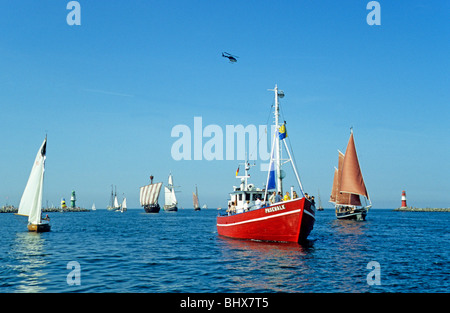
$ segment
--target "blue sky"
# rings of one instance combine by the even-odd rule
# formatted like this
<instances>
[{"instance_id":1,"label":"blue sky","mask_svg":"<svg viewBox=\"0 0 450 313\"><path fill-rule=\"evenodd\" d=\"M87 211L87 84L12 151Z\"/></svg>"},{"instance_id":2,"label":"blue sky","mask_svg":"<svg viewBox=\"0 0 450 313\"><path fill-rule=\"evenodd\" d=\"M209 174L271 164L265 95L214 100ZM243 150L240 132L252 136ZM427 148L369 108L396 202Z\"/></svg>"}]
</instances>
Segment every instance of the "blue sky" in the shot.
<instances>
[{"instance_id":1,"label":"blue sky","mask_svg":"<svg viewBox=\"0 0 450 313\"><path fill-rule=\"evenodd\" d=\"M320 193L326 206L332 184L333 169L337 164L337 149L344 151L352 125L364 178L375 209L399 207L401 191L406 189L409 206L450 207L449 123L450 51L449 1L381 1L381 26L369 26L366 22L368 1L142 1L81 1L81 26L69 26L66 22L68 1L1 1L0 6L0 133L3 151L0 156L0 204L9 203L18 205L37 150L47 132L48 141L44 199L58 206L61 197L69 198L71 190L76 190L80 205L90 207L93 201L100 209L108 204L111 184L117 185L119 195L126 194L129 206L139 208L139 187L147 183L150 174L166 182L169 171L173 173L181 207L192 207L192 192L198 184L201 204L205 202L211 207L225 206L229 191L238 183L234 176L239 161L174 161L171 155L171 147L177 139L170 136L172 128L182 123L193 129L195 115L202 117L203 125L219 125L225 131L226 125L265 125L274 95L267 90L277 85L287 94L282 103L289 136L305 190L311 194ZM265 175L253 168L252 181L260 187L265 181ZM222 50L240 57L235 65L221 57Z\"/></svg>"}]
</instances>

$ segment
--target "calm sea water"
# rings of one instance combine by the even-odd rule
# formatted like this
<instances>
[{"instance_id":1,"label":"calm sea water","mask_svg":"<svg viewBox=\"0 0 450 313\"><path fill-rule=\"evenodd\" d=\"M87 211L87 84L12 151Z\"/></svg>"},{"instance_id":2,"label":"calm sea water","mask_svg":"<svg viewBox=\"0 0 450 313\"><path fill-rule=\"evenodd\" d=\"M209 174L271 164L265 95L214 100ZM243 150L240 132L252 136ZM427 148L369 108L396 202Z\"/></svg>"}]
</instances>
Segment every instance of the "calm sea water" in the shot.
<instances>
[{"instance_id":1,"label":"calm sea water","mask_svg":"<svg viewBox=\"0 0 450 313\"><path fill-rule=\"evenodd\" d=\"M25 218L9 214L0 214L0 293L23 292L137 292L169 293L178 292L200 293L257 292L420 292L450 292L450 213L427 213L399 212L372 209L365 222L337 221L332 210L317 212L317 220L308 245L266 243L236 240L218 237L215 226L216 210L181 210L175 213L144 214L142 210L130 210L123 214L101 210L85 213L51 213L52 232L37 234L27 233ZM69 285L67 279L73 268L67 269L67 264L75 260L80 266L80 285ZM379 274L372 275L373 268L366 268L371 260L379 263ZM378 277L380 285L368 285L368 275L370 279Z\"/></svg>"}]
</instances>

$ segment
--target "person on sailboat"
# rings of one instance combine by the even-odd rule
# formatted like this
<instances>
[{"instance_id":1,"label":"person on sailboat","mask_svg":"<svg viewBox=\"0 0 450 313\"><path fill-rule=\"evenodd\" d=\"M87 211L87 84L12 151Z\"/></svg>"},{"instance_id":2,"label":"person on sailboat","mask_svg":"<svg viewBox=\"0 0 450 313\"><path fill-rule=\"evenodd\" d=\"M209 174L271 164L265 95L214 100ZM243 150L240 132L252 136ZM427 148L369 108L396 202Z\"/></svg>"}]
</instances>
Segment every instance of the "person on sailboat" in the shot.
<instances>
[{"instance_id":1,"label":"person on sailboat","mask_svg":"<svg viewBox=\"0 0 450 313\"><path fill-rule=\"evenodd\" d=\"M275 201L276 203L281 202L283 198L282 197L281 192L279 192L276 194Z\"/></svg>"},{"instance_id":2,"label":"person on sailboat","mask_svg":"<svg viewBox=\"0 0 450 313\"><path fill-rule=\"evenodd\" d=\"M298 196L296 192L297 191L293 191L293 194L292 199L294 199L298 198Z\"/></svg>"},{"instance_id":3,"label":"person on sailboat","mask_svg":"<svg viewBox=\"0 0 450 313\"><path fill-rule=\"evenodd\" d=\"M276 194L275 190L271 196L270 196L269 200L270 204L274 204L276 201Z\"/></svg>"},{"instance_id":4,"label":"person on sailboat","mask_svg":"<svg viewBox=\"0 0 450 313\"><path fill-rule=\"evenodd\" d=\"M249 209L249 201L248 200L244 203L243 212L247 212Z\"/></svg>"},{"instance_id":5,"label":"person on sailboat","mask_svg":"<svg viewBox=\"0 0 450 313\"><path fill-rule=\"evenodd\" d=\"M259 196L258 196L256 201L255 202L255 209L257 209L261 208L262 204L263 204L262 201L261 201Z\"/></svg>"},{"instance_id":6,"label":"person on sailboat","mask_svg":"<svg viewBox=\"0 0 450 313\"><path fill-rule=\"evenodd\" d=\"M285 197L284 195L283 201L286 201L291 200L289 192L286 192Z\"/></svg>"},{"instance_id":7,"label":"person on sailboat","mask_svg":"<svg viewBox=\"0 0 450 313\"><path fill-rule=\"evenodd\" d=\"M235 202L233 202L232 201L231 206L229 209L229 215L235 214L236 213L236 209Z\"/></svg>"},{"instance_id":8,"label":"person on sailboat","mask_svg":"<svg viewBox=\"0 0 450 313\"><path fill-rule=\"evenodd\" d=\"M44 219L43 217L43 220L50 221L50 218L48 214L47 213Z\"/></svg>"}]
</instances>

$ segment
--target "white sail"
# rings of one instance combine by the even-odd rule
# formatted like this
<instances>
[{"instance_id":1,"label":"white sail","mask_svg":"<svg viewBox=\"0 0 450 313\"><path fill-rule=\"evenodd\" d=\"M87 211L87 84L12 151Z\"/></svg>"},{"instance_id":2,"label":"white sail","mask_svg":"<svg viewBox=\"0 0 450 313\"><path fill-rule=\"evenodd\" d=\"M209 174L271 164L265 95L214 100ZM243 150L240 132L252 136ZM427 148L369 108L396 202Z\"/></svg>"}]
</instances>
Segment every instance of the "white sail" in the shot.
<instances>
[{"instance_id":1,"label":"white sail","mask_svg":"<svg viewBox=\"0 0 450 313\"><path fill-rule=\"evenodd\" d=\"M172 189L172 199L174 204L177 204L178 203L175 195L175 191L173 187Z\"/></svg>"},{"instance_id":2,"label":"white sail","mask_svg":"<svg viewBox=\"0 0 450 313\"><path fill-rule=\"evenodd\" d=\"M114 200L114 208L118 208L119 206L118 200L116 195L115 197Z\"/></svg>"},{"instance_id":3,"label":"white sail","mask_svg":"<svg viewBox=\"0 0 450 313\"><path fill-rule=\"evenodd\" d=\"M162 184L163 183L154 183L156 184L152 184L144 186L140 188L140 200L141 206L148 205L150 205L158 203L158 199L160 192Z\"/></svg>"},{"instance_id":4,"label":"white sail","mask_svg":"<svg viewBox=\"0 0 450 313\"><path fill-rule=\"evenodd\" d=\"M124 198L122 204L122 209L127 209L126 198Z\"/></svg>"},{"instance_id":5,"label":"white sail","mask_svg":"<svg viewBox=\"0 0 450 313\"><path fill-rule=\"evenodd\" d=\"M45 169L46 149L47 138L46 137L37 153L29 178L21 199L19 206L18 213L20 215L28 216L29 223L34 224L40 224L41 222L42 201L43 187L44 173Z\"/></svg>"},{"instance_id":6,"label":"white sail","mask_svg":"<svg viewBox=\"0 0 450 313\"><path fill-rule=\"evenodd\" d=\"M94 202L91 209L94 211L96 210L96 207Z\"/></svg>"},{"instance_id":7,"label":"white sail","mask_svg":"<svg viewBox=\"0 0 450 313\"><path fill-rule=\"evenodd\" d=\"M174 190L173 188L165 187L164 186L165 192L165 205L172 205L177 204L177 202Z\"/></svg>"},{"instance_id":8,"label":"white sail","mask_svg":"<svg viewBox=\"0 0 450 313\"><path fill-rule=\"evenodd\" d=\"M175 192L173 184L173 177L171 173L170 172L168 179L168 185L164 187L165 193L165 205L168 206L176 205L177 204L177 200L175 194Z\"/></svg>"}]
</instances>

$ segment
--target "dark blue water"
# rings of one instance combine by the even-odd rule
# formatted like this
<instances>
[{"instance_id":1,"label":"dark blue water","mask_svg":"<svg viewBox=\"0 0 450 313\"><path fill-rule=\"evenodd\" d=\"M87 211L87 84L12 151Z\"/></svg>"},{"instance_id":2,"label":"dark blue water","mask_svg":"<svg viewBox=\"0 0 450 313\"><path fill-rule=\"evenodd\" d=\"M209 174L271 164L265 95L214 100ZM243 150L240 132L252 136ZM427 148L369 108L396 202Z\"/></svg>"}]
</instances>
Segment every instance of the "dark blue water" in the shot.
<instances>
[{"instance_id":1,"label":"dark blue water","mask_svg":"<svg viewBox=\"0 0 450 313\"><path fill-rule=\"evenodd\" d=\"M142 210L130 210L124 214L100 210L87 213L52 213L52 232L40 234L27 233L25 218L7 214L0 214L0 292L153 292L157 293L190 292L356 292L450 292L450 253L450 213L429 213L397 212L373 209L369 213L366 222L336 221L332 209L316 213L317 220L308 245L266 243L228 239L217 236L215 221L217 210L194 211L185 209L175 213L144 214ZM67 278L74 268L67 269L67 264L75 260L80 266L80 285L69 285ZM366 266L373 260L380 265L378 273L370 274L374 268ZM371 282L378 277L379 285L368 285L368 275Z\"/></svg>"}]
</instances>

